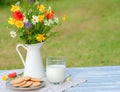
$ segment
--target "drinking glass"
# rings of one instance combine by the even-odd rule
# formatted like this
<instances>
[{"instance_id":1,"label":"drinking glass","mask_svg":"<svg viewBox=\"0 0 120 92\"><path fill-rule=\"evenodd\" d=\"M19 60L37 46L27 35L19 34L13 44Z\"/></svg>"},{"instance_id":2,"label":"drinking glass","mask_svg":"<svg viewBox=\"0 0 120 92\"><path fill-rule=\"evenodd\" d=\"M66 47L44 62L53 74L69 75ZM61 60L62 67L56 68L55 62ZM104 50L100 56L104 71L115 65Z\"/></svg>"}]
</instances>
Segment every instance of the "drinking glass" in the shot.
<instances>
[{"instance_id":1,"label":"drinking glass","mask_svg":"<svg viewBox=\"0 0 120 92\"><path fill-rule=\"evenodd\" d=\"M66 73L66 62L65 57L61 56L51 56L53 57L48 57L46 60L46 76L49 82L55 84L59 84L63 82L64 82L65 77Z\"/></svg>"}]
</instances>

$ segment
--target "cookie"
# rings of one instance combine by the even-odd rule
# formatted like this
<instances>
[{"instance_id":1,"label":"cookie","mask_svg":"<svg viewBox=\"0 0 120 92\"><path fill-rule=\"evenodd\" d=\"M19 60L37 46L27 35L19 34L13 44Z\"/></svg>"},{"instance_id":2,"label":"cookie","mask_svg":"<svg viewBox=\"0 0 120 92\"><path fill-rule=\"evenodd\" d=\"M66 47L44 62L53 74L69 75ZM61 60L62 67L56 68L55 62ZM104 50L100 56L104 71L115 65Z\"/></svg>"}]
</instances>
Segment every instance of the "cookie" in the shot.
<instances>
[{"instance_id":1,"label":"cookie","mask_svg":"<svg viewBox=\"0 0 120 92\"><path fill-rule=\"evenodd\" d=\"M21 78L17 78L11 81L11 83L12 85L20 83L24 81L25 80Z\"/></svg>"},{"instance_id":2,"label":"cookie","mask_svg":"<svg viewBox=\"0 0 120 92\"><path fill-rule=\"evenodd\" d=\"M26 81L28 81L32 78L29 76L24 76L22 78Z\"/></svg>"},{"instance_id":3,"label":"cookie","mask_svg":"<svg viewBox=\"0 0 120 92\"><path fill-rule=\"evenodd\" d=\"M36 82L42 82L43 80L36 78L31 78L31 81Z\"/></svg>"},{"instance_id":4,"label":"cookie","mask_svg":"<svg viewBox=\"0 0 120 92\"><path fill-rule=\"evenodd\" d=\"M27 81L23 81L23 82L16 84L11 85L17 87L18 85L18 87L23 85L26 84Z\"/></svg>"},{"instance_id":5,"label":"cookie","mask_svg":"<svg viewBox=\"0 0 120 92\"><path fill-rule=\"evenodd\" d=\"M40 86L42 84L39 82L33 82L33 84L29 86L32 87Z\"/></svg>"},{"instance_id":6,"label":"cookie","mask_svg":"<svg viewBox=\"0 0 120 92\"><path fill-rule=\"evenodd\" d=\"M24 85L18 86L21 87L28 87L34 83L31 81L27 81Z\"/></svg>"}]
</instances>

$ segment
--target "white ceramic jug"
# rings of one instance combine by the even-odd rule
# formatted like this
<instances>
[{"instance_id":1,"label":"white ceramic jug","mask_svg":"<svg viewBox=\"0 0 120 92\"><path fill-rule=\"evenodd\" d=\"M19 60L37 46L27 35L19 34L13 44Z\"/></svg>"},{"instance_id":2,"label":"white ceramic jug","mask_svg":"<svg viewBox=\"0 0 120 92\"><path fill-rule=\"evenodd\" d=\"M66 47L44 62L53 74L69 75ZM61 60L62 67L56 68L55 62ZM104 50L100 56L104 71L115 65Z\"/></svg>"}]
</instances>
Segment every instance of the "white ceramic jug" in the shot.
<instances>
[{"instance_id":1,"label":"white ceramic jug","mask_svg":"<svg viewBox=\"0 0 120 92\"><path fill-rule=\"evenodd\" d=\"M40 51L41 46L42 48L43 43L36 43L38 44L34 44L28 45L18 44L16 47L16 49L21 59L24 66L24 75L22 76L30 76L34 78L41 78L45 76L45 71L44 70L43 63ZM19 47L22 47L27 50L26 61L24 60L22 55L21 54L19 50Z\"/></svg>"}]
</instances>

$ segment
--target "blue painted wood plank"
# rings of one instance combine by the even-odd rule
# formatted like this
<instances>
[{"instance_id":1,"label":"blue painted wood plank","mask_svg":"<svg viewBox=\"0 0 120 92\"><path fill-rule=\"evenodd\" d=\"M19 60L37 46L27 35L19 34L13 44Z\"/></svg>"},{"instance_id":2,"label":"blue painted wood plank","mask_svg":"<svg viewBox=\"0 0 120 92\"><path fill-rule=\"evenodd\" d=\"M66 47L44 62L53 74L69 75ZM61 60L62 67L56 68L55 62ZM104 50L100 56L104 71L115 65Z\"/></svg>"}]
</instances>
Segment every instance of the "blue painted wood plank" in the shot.
<instances>
[{"instance_id":1,"label":"blue painted wood plank","mask_svg":"<svg viewBox=\"0 0 120 92\"><path fill-rule=\"evenodd\" d=\"M74 77L74 74L76 74L80 73L81 78L85 78L87 81L87 82L80 85L76 87L72 88L66 92L120 92L120 66L107 66L103 67L90 67L72 68L68 69L67 73L72 73Z\"/></svg>"},{"instance_id":2,"label":"blue painted wood plank","mask_svg":"<svg viewBox=\"0 0 120 92\"><path fill-rule=\"evenodd\" d=\"M79 74L80 78L86 79L88 81L85 83L83 83L66 91L67 92L120 92L120 66L104 66L102 67L83 67L73 68L69 68L65 69L67 70L67 75L70 74L74 77L74 75L75 75ZM4 72L6 70L2 71L4 70L0 70L0 73ZM38 91L33 91L36 92Z\"/></svg>"}]
</instances>

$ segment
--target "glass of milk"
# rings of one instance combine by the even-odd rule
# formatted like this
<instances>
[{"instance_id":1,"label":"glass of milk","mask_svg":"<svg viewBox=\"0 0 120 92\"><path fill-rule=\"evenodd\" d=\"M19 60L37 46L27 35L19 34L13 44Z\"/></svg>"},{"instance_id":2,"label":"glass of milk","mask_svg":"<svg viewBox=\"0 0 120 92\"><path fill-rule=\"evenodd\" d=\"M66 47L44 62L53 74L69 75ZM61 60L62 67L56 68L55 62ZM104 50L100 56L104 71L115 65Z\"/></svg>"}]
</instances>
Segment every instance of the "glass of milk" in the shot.
<instances>
[{"instance_id":1,"label":"glass of milk","mask_svg":"<svg viewBox=\"0 0 120 92\"><path fill-rule=\"evenodd\" d=\"M65 57L61 56L51 56L53 57L48 57L46 60L46 76L49 82L55 84L59 84L63 82L64 82L65 77L66 73L66 62Z\"/></svg>"}]
</instances>

